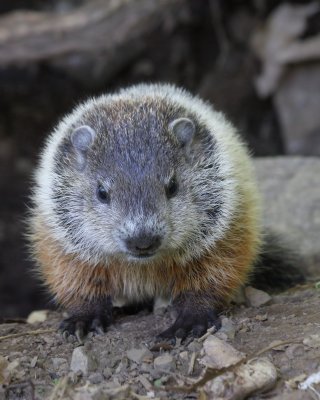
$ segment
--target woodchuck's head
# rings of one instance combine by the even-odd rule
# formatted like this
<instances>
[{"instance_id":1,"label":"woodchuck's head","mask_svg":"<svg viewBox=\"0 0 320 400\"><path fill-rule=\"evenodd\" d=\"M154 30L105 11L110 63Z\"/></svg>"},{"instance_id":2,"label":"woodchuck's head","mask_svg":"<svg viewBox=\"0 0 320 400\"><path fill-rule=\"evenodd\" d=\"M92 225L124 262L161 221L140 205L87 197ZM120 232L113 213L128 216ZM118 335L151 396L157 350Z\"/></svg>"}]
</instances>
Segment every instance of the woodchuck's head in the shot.
<instances>
[{"instance_id":1,"label":"woodchuck's head","mask_svg":"<svg viewBox=\"0 0 320 400\"><path fill-rule=\"evenodd\" d=\"M213 134L194 111L160 96L151 95L139 98L111 96L84 106L61 124L56 131L61 137L54 151L50 183L46 186L50 191L53 218L50 218L57 236L62 240L67 251L76 252L82 260L97 262L113 257L135 263L148 262L170 258L182 260L200 253L221 236L222 228L225 224L227 211L223 206L227 195L226 178L220 165L219 144ZM47 146L47 153L50 146L50 139Z\"/></svg>"}]
</instances>

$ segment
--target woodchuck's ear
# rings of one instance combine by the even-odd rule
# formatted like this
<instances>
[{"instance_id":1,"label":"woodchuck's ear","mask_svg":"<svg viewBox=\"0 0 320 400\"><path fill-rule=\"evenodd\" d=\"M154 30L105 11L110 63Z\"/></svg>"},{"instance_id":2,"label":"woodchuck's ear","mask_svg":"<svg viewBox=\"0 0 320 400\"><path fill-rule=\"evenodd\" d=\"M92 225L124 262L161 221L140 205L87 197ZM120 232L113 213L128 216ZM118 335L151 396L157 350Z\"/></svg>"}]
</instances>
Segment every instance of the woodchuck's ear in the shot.
<instances>
[{"instance_id":1,"label":"woodchuck's ear","mask_svg":"<svg viewBox=\"0 0 320 400\"><path fill-rule=\"evenodd\" d=\"M169 124L169 128L174 134L177 138L182 147L185 147L189 145L192 141L196 131L195 125L194 125L193 121L188 118L178 118L173 121Z\"/></svg>"},{"instance_id":2,"label":"woodchuck's ear","mask_svg":"<svg viewBox=\"0 0 320 400\"><path fill-rule=\"evenodd\" d=\"M94 130L90 127L86 125L77 128L72 132L71 137L71 142L75 150L75 160L76 164L75 166L80 172L84 171L87 164L87 152L92 145L96 134Z\"/></svg>"},{"instance_id":3,"label":"woodchuck's ear","mask_svg":"<svg viewBox=\"0 0 320 400\"><path fill-rule=\"evenodd\" d=\"M90 127L86 125L77 128L72 132L71 137L71 141L76 150L80 152L86 152L92 144L94 140L95 135L95 131Z\"/></svg>"}]
</instances>

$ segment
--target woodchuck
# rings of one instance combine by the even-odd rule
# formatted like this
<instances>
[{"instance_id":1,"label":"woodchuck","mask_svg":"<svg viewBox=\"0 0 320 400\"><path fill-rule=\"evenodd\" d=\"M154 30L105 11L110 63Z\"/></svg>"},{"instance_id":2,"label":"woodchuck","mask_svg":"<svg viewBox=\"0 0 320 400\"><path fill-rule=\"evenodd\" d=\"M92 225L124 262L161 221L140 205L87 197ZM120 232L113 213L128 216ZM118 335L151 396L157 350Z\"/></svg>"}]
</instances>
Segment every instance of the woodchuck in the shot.
<instances>
[{"instance_id":1,"label":"woodchuck","mask_svg":"<svg viewBox=\"0 0 320 400\"><path fill-rule=\"evenodd\" d=\"M247 281L261 251L262 242L260 210L260 201L248 151L235 129L222 113L185 91L170 85L142 84L90 100L79 106L62 120L47 140L36 174L30 223L30 235L33 254L39 266L41 276L57 303L66 308L70 316L62 322L61 328L65 333L76 334L79 339L90 330L101 332L112 322L112 303L120 297L128 303L144 301L158 296L170 298L178 316L174 324L158 336L164 339L201 335L211 326L219 327L218 312Z\"/></svg>"}]
</instances>

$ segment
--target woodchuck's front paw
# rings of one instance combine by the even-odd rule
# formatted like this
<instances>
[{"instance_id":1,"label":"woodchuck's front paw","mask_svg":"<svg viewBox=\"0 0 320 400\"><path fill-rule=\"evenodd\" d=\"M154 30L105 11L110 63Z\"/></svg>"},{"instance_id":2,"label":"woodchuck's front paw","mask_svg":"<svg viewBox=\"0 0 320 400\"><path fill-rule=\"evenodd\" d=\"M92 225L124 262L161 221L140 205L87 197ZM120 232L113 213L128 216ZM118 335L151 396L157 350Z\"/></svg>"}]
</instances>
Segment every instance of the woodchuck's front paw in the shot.
<instances>
[{"instance_id":1,"label":"woodchuck's front paw","mask_svg":"<svg viewBox=\"0 0 320 400\"><path fill-rule=\"evenodd\" d=\"M88 305L80 310L72 310L70 313L70 317L63 320L59 326L59 330L61 331L64 338L67 339L69 335L75 335L79 343L83 343L84 338L89 331L94 332L98 334L103 334L108 326L112 323L112 306L111 301L107 301L107 303L100 304Z\"/></svg>"},{"instance_id":2,"label":"woodchuck's front paw","mask_svg":"<svg viewBox=\"0 0 320 400\"><path fill-rule=\"evenodd\" d=\"M217 331L221 326L221 322L217 314L214 310L202 310L197 312L194 310L189 310L185 309L181 311L173 325L169 328L161 333L157 337L157 341L162 340L168 341L175 343L175 338L181 338L183 341L190 334L194 337L199 337L203 335L210 328L214 326Z\"/></svg>"}]
</instances>

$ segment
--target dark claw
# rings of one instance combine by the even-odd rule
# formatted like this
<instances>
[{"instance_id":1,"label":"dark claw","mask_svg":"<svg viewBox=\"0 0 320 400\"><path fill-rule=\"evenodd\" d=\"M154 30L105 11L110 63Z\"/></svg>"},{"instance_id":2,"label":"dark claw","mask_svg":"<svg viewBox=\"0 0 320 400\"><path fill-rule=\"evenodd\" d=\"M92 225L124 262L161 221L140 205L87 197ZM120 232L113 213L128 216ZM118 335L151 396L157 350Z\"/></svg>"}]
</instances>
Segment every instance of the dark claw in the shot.
<instances>
[{"instance_id":1,"label":"dark claw","mask_svg":"<svg viewBox=\"0 0 320 400\"><path fill-rule=\"evenodd\" d=\"M68 338L69 335L73 335L75 331L75 325L71 318L67 318L60 323L59 329L63 334L64 337Z\"/></svg>"},{"instance_id":2,"label":"dark claw","mask_svg":"<svg viewBox=\"0 0 320 400\"><path fill-rule=\"evenodd\" d=\"M94 332L98 334L105 334L105 328L111 323L111 319L98 317L94 318L87 317L79 317L75 316L66 319L61 322L59 329L62 333L63 338L66 340L68 339L69 335L74 335L77 339L80 344L83 344L84 339L88 332Z\"/></svg>"},{"instance_id":3,"label":"dark claw","mask_svg":"<svg viewBox=\"0 0 320 400\"><path fill-rule=\"evenodd\" d=\"M100 319L96 318L92 321L90 330L96 332L98 334L104 334L105 332L104 325ZM107 325L106 323L105 325Z\"/></svg>"},{"instance_id":4,"label":"dark claw","mask_svg":"<svg viewBox=\"0 0 320 400\"><path fill-rule=\"evenodd\" d=\"M84 342L84 336L83 332L82 332L78 330L76 330L75 335L77 340L80 345L82 345Z\"/></svg>"},{"instance_id":5,"label":"dark claw","mask_svg":"<svg viewBox=\"0 0 320 400\"><path fill-rule=\"evenodd\" d=\"M69 332L67 330L63 330L65 331L62 331L62 336L65 341L68 342Z\"/></svg>"},{"instance_id":6,"label":"dark claw","mask_svg":"<svg viewBox=\"0 0 320 400\"><path fill-rule=\"evenodd\" d=\"M75 336L79 344L83 344L85 336L91 331L92 331L98 334L103 334L108 325L110 325L112 321L112 306L111 301L105 306L103 303L99 308L97 305L95 310L93 306L89 308L91 312L86 314L83 313L75 312L68 318L62 321L60 325L59 329L62 333L63 338L67 340L70 335Z\"/></svg>"},{"instance_id":7,"label":"dark claw","mask_svg":"<svg viewBox=\"0 0 320 400\"><path fill-rule=\"evenodd\" d=\"M86 327L84 322L82 321L77 321L76 324L75 335L77 339L79 344L83 344L84 339L85 335Z\"/></svg>"},{"instance_id":8,"label":"dark claw","mask_svg":"<svg viewBox=\"0 0 320 400\"><path fill-rule=\"evenodd\" d=\"M104 327L99 327L98 325L95 329L95 332L98 334L103 335L105 332L106 331L102 328Z\"/></svg>"},{"instance_id":9,"label":"dark claw","mask_svg":"<svg viewBox=\"0 0 320 400\"><path fill-rule=\"evenodd\" d=\"M74 335L79 343L79 344L83 344L85 336L91 331L92 331L98 334L105 334L105 329L109 324L102 321L102 318L94 318L92 319L88 317L71 317L64 320L60 325L59 329L62 333L63 338L67 341L67 340L70 335Z\"/></svg>"},{"instance_id":10,"label":"dark claw","mask_svg":"<svg viewBox=\"0 0 320 400\"><path fill-rule=\"evenodd\" d=\"M184 341L190 333L194 337L201 337L210 327L215 326L217 331L221 326L221 322L219 318L215 312L211 310L199 312L193 312L187 309L183 309L176 320L173 325L166 330L161 333L157 336L157 341L164 341L169 342L174 340L175 344L175 338L181 338L181 341Z\"/></svg>"}]
</instances>

